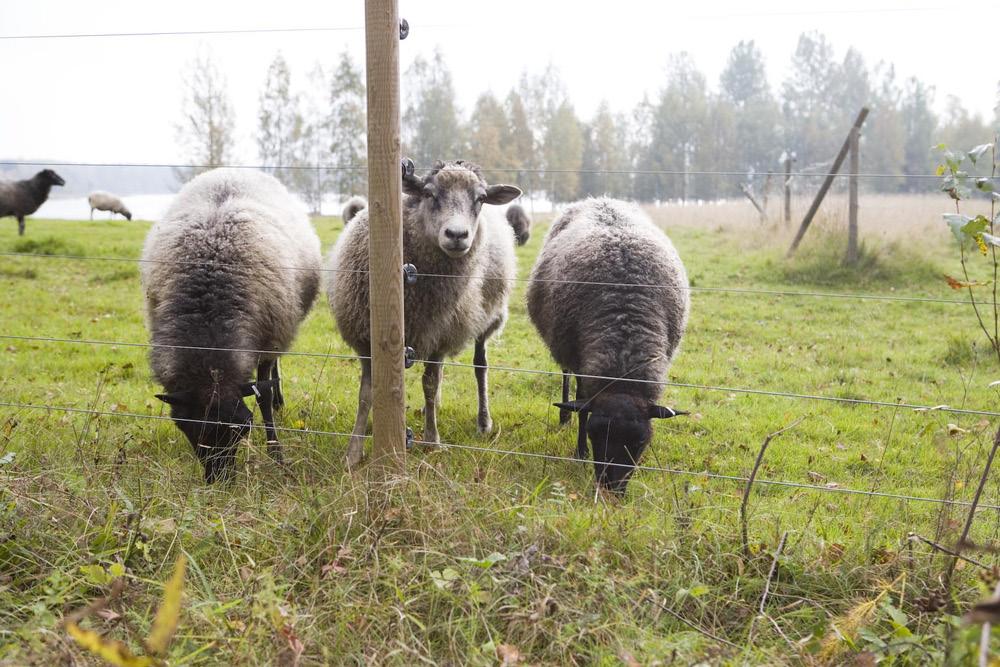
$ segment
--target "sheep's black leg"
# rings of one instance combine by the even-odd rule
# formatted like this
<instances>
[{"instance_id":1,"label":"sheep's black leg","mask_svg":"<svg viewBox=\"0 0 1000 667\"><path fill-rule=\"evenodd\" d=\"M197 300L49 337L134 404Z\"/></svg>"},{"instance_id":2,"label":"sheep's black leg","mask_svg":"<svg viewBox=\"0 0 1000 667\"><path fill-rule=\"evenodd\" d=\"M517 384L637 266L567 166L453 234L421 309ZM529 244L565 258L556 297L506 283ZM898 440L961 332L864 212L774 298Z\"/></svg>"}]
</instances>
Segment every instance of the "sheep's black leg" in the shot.
<instances>
[{"instance_id":1,"label":"sheep's black leg","mask_svg":"<svg viewBox=\"0 0 1000 667\"><path fill-rule=\"evenodd\" d=\"M93 221L94 208L92 207L90 210L90 220Z\"/></svg>"},{"instance_id":2,"label":"sheep's black leg","mask_svg":"<svg viewBox=\"0 0 1000 667\"><path fill-rule=\"evenodd\" d=\"M352 435L349 442L346 460L349 468L354 468L361 460L364 450L364 438L366 433L368 418L370 412L372 400L371 359L361 359L361 380L359 389L358 410Z\"/></svg>"},{"instance_id":3,"label":"sheep's black leg","mask_svg":"<svg viewBox=\"0 0 1000 667\"><path fill-rule=\"evenodd\" d=\"M474 362L478 393L478 403L479 407L477 427L480 434L489 433L492 429L492 421L489 408L488 389L488 369L486 353L486 338L477 338L475 345Z\"/></svg>"},{"instance_id":4,"label":"sheep's black leg","mask_svg":"<svg viewBox=\"0 0 1000 667\"><path fill-rule=\"evenodd\" d=\"M271 378L273 381L273 396L274 394L273 405L275 410L279 410L283 408L285 403L281 385L279 368L280 360L276 358L271 373Z\"/></svg>"},{"instance_id":5,"label":"sheep's black leg","mask_svg":"<svg viewBox=\"0 0 1000 667\"><path fill-rule=\"evenodd\" d=\"M268 453L277 463L282 464L283 460L281 445L278 440L274 422L273 406L274 402L274 392L271 385L265 383L257 385L257 402L261 410L262 418L264 422ZM270 379L275 360L262 361L258 364L257 381L262 382Z\"/></svg>"},{"instance_id":6,"label":"sheep's black leg","mask_svg":"<svg viewBox=\"0 0 1000 667\"><path fill-rule=\"evenodd\" d=\"M579 426L576 453L576 458L583 460L588 458L589 450L587 436L587 424L589 416L589 411L582 411L578 413L579 421ZM580 378L577 377L576 386L576 400L579 401L583 400L580 384L581 384Z\"/></svg>"},{"instance_id":7,"label":"sheep's black leg","mask_svg":"<svg viewBox=\"0 0 1000 667\"><path fill-rule=\"evenodd\" d=\"M18 226L18 232L19 236L23 236L25 232L25 221L23 216L17 216Z\"/></svg>"},{"instance_id":8,"label":"sheep's black leg","mask_svg":"<svg viewBox=\"0 0 1000 667\"><path fill-rule=\"evenodd\" d=\"M562 403L569 403L570 381L570 372L563 368L562 375ZM565 425L570 421L572 413L569 410L560 408L559 417L559 425Z\"/></svg>"},{"instance_id":9,"label":"sheep's black leg","mask_svg":"<svg viewBox=\"0 0 1000 667\"><path fill-rule=\"evenodd\" d=\"M435 444L439 442L439 437L436 420L437 406L440 400L441 363L439 355L430 355L428 361L424 363L424 370L422 381L425 401L424 416L425 421L423 437L424 442Z\"/></svg>"}]
</instances>

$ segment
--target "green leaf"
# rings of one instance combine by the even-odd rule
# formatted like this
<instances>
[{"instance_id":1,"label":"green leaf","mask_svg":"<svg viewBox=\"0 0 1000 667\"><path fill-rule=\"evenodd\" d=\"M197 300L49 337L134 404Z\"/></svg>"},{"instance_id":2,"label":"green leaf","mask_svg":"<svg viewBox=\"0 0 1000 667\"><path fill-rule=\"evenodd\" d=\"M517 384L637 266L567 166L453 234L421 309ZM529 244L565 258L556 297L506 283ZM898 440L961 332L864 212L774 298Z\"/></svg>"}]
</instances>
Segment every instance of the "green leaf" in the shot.
<instances>
[{"instance_id":1,"label":"green leaf","mask_svg":"<svg viewBox=\"0 0 1000 667\"><path fill-rule=\"evenodd\" d=\"M993 182L988 178L976 178L975 184L977 189L983 192L994 192Z\"/></svg>"},{"instance_id":2,"label":"green leaf","mask_svg":"<svg viewBox=\"0 0 1000 667\"><path fill-rule=\"evenodd\" d=\"M980 157L994 146L992 143L978 145L971 150L967 154L974 165Z\"/></svg>"},{"instance_id":3,"label":"green leaf","mask_svg":"<svg viewBox=\"0 0 1000 667\"><path fill-rule=\"evenodd\" d=\"M479 559L467 557L460 558L459 560L465 562L470 563L480 568L487 569L499 562L507 560L507 558L504 554L497 552L493 552L483 559Z\"/></svg>"},{"instance_id":4,"label":"green leaf","mask_svg":"<svg viewBox=\"0 0 1000 667\"><path fill-rule=\"evenodd\" d=\"M990 222L984 215L978 215L960 228L962 232L972 237L982 233L989 228Z\"/></svg>"},{"instance_id":5,"label":"green leaf","mask_svg":"<svg viewBox=\"0 0 1000 667\"><path fill-rule=\"evenodd\" d=\"M963 231L964 226L973 220L967 215L948 213L943 215L944 220L948 225L959 243L964 243L967 239Z\"/></svg>"}]
</instances>

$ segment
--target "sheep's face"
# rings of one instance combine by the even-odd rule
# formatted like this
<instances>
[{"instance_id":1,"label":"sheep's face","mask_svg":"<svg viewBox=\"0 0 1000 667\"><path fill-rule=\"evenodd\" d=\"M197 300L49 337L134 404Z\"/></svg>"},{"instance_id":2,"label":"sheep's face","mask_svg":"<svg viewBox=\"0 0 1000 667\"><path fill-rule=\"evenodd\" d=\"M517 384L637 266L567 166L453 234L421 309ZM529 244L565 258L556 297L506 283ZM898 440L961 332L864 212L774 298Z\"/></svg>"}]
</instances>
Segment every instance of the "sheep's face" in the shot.
<instances>
[{"instance_id":1,"label":"sheep's face","mask_svg":"<svg viewBox=\"0 0 1000 667\"><path fill-rule=\"evenodd\" d=\"M643 398L627 395L604 394L596 396L592 401L575 401L557 406L580 412L580 419L584 420L586 435L590 443L593 454L596 481L599 486L618 495L624 495L628 481L653 435L652 419L670 417L685 413L653 404Z\"/></svg>"},{"instance_id":2,"label":"sheep's face","mask_svg":"<svg viewBox=\"0 0 1000 667\"><path fill-rule=\"evenodd\" d=\"M177 392L170 394L156 395L171 406L171 416L178 427L187 437L204 469L206 482L210 483L228 476L232 471L239 442L250 435L252 423L252 413L245 404L242 396L235 392L199 397L196 392Z\"/></svg>"},{"instance_id":3,"label":"sheep's face","mask_svg":"<svg viewBox=\"0 0 1000 667\"><path fill-rule=\"evenodd\" d=\"M46 169L38 173L48 185L65 186L65 181L56 172L50 169Z\"/></svg>"},{"instance_id":4,"label":"sheep's face","mask_svg":"<svg viewBox=\"0 0 1000 667\"><path fill-rule=\"evenodd\" d=\"M483 204L505 204L520 195L520 190L514 186L502 185L488 185L475 165L462 161L438 163L430 174L422 179L415 176L403 177L404 192L411 197L407 205L417 207L420 213L419 218L424 226L423 231L428 239L433 239L441 250L450 258L457 259L467 254L473 246L479 230L479 217Z\"/></svg>"}]
</instances>

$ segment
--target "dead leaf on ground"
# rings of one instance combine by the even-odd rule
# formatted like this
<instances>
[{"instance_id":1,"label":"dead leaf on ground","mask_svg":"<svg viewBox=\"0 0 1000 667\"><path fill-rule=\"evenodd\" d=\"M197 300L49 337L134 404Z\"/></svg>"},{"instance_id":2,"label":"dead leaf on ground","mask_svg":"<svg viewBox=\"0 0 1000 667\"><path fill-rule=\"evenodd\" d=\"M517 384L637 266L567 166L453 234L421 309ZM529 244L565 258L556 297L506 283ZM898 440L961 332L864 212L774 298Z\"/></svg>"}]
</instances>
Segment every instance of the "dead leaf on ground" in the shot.
<instances>
[{"instance_id":1,"label":"dead leaf on ground","mask_svg":"<svg viewBox=\"0 0 1000 667\"><path fill-rule=\"evenodd\" d=\"M519 649L515 646L511 644L499 644L496 649L497 657L503 667L519 664L523 659Z\"/></svg>"}]
</instances>

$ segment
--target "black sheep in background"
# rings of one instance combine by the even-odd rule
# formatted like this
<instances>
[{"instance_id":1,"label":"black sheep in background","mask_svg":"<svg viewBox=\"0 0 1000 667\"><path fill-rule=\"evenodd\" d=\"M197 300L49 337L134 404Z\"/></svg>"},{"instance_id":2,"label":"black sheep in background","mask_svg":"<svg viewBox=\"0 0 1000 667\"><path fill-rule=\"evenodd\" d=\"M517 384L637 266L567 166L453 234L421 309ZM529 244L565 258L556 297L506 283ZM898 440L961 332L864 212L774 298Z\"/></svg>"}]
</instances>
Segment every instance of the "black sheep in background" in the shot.
<instances>
[{"instance_id":1,"label":"black sheep in background","mask_svg":"<svg viewBox=\"0 0 1000 667\"><path fill-rule=\"evenodd\" d=\"M53 185L64 186L66 182L51 169L46 169L39 172L30 179L18 181L0 181L0 217L12 216L17 218L19 235L24 235L25 229L25 217L34 213L46 200Z\"/></svg>"}]
</instances>

